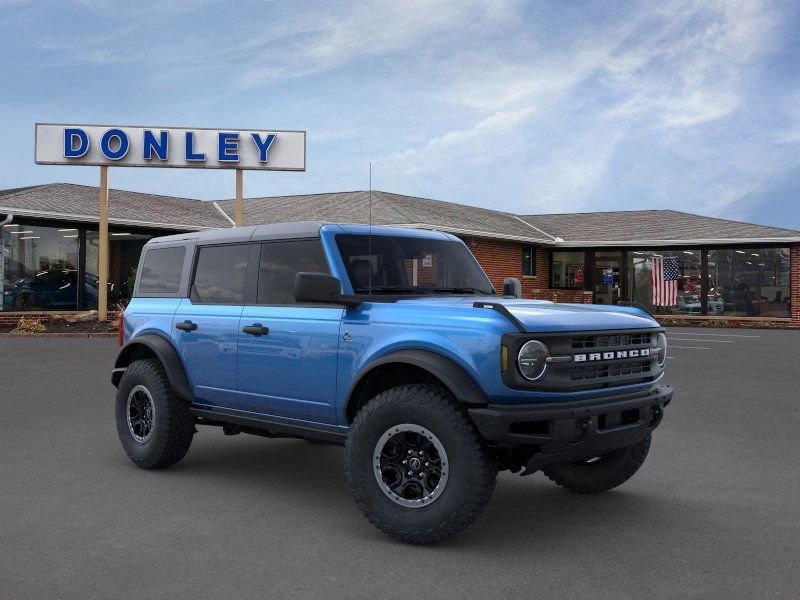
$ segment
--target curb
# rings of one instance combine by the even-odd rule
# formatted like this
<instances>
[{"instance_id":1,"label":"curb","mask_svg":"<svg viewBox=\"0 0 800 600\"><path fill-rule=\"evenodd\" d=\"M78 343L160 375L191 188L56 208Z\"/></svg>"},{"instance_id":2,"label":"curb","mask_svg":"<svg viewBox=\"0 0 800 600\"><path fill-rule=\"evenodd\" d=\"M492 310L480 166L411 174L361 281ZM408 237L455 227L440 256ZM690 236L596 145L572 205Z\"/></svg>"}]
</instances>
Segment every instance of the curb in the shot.
<instances>
[{"instance_id":1,"label":"curb","mask_svg":"<svg viewBox=\"0 0 800 600\"><path fill-rule=\"evenodd\" d=\"M17 334L11 333L0 333L0 339L7 338L114 338L118 335L115 333L72 333L66 332L48 333L21 333Z\"/></svg>"}]
</instances>

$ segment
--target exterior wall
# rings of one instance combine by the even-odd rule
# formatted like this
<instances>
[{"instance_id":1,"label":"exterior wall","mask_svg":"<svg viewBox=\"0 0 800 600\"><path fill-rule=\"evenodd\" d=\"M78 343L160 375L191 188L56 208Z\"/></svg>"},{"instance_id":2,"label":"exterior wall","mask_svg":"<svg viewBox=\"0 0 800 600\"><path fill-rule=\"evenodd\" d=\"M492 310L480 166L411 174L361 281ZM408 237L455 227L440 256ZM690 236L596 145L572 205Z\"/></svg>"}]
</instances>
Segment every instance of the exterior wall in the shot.
<instances>
[{"instance_id":1,"label":"exterior wall","mask_svg":"<svg viewBox=\"0 0 800 600\"><path fill-rule=\"evenodd\" d=\"M591 303L593 298L591 291L553 289L549 287L550 277L549 253L545 247L538 246L536 252L536 276L522 276L522 249L525 244L517 242L480 238L464 238L465 242L473 253L498 291L502 289L504 277L517 277L521 281L523 298L551 300L555 302ZM791 319L778 319L743 317L677 316L673 315L656 317L662 324L672 326L783 328L800 328L800 244L791 246L791 272L790 289Z\"/></svg>"},{"instance_id":2,"label":"exterior wall","mask_svg":"<svg viewBox=\"0 0 800 600\"><path fill-rule=\"evenodd\" d=\"M790 290L791 320L794 325L800 327L800 244L796 244L791 247L790 262L791 277L790 278Z\"/></svg>"},{"instance_id":3,"label":"exterior wall","mask_svg":"<svg viewBox=\"0 0 800 600\"><path fill-rule=\"evenodd\" d=\"M593 294L580 290L550 289L550 268L548 250L540 246L536 246L536 275L526 277L522 273L522 250L525 244L518 242L481 238L464 238L464 240L498 291L502 291L504 277L517 277L522 285L522 298L551 300L556 302L591 303Z\"/></svg>"}]
</instances>

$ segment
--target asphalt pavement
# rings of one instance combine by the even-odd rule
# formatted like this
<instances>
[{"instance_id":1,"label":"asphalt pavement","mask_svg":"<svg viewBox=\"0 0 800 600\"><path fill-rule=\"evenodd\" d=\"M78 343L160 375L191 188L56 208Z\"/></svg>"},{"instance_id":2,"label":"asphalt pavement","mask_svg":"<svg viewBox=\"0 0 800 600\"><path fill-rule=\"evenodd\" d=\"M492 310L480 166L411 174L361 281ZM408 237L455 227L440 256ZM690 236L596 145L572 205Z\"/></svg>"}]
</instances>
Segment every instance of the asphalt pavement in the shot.
<instances>
[{"instance_id":1,"label":"asphalt pavement","mask_svg":"<svg viewBox=\"0 0 800 600\"><path fill-rule=\"evenodd\" d=\"M583 497L562 490L538 474L528 477L502 473L486 514L456 538L434 547L412 547L393 541L369 526L347 494L340 447L243 435L226 438L219 429L201 427L184 462L165 471L147 472L136 468L123 453L115 432L110 369L117 349L110 339L0 339L0 599L255 598L296 599L577 598L795 598L800 596L800 331L669 329L671 347L667 379L677 390L642 470L626 485L600 496Z\"/></svg>"}]
</instances>

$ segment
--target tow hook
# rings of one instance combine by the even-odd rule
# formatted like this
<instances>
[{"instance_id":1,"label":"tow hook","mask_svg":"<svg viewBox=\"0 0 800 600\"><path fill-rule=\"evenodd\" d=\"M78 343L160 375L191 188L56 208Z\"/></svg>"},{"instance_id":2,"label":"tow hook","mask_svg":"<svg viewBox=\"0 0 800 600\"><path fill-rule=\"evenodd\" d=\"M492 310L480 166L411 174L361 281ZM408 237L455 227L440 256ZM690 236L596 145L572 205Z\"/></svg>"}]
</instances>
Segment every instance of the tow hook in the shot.
<instances>
[{"instance_id":1,"label":"tow hook","mask_svg":"<svg viewBox=\"0 0 800 600\"><path fill-rule=\"evenodd\" d=\"M572 442L578 442L582 440L585 434L589 428L590 418L580 418L575 420L575 435Z\"/></svg>"}]
</instances>

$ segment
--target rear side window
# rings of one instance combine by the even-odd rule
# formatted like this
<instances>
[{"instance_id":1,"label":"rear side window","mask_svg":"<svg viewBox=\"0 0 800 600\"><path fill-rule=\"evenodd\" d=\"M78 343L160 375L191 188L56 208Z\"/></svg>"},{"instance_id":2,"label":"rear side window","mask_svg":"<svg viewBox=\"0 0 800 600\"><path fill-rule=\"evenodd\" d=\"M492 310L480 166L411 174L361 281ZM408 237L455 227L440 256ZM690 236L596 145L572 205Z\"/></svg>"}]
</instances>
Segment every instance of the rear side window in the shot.
<instances>
[{"instance_id":1,"label":"rear side window","mask_svg":"<svg viewBox=\"0 0 800 600\"><path fill-rule=\"evenodd\" d=\"M178 294L186 249L183 246L176 247L149 249L145 255L139 282L138 294L146 295L151 294Z\"/></svg>"},{"instance_id":2,"label":"rear side window","mask_svg":"<svg viewBox=\"0 0 800 600\"><path fill-rule=\"evenodd\" d=\"M191 296L193 301L208 304L242 304L244 297L245 280L250 249L248 244L205 247L200 248L198 256Z\"/></svg>"},{"instance_id":3,"label":"rear side window","mask_svg":"<svg viewBox=\"0 0 800 600\"><path fill-rule=\"evenodd\" d=\"M266 243L262 244L258 285L258 304L284 305L296 303L294 293L294 287L295 277L298 272L316 272L329 273L328 265L324 255L320 240L298 240Z\"/></svg>"}]
</instances>

